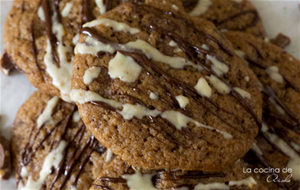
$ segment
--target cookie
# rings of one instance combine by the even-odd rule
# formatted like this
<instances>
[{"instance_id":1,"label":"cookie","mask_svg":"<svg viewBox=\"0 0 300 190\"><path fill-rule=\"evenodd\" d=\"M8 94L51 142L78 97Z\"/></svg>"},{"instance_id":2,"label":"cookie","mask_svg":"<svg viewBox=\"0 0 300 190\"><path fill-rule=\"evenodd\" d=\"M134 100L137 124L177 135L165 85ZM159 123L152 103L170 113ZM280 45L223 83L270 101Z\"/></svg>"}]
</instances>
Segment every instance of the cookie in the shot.
<instances>
[{"instance_id":1,"label":"cookie","mask_svg":"<svg viewBox=\"0 0 300 190\"><path fill-rule=\"evenodd\" d=\"M295 185L299 186L300 176L300 90L300 61L287 53L282 49L270 43L268 43L251 35L238 32L229 32L224 34L233 44L236 51L249 65L259 79L263 96L263 126L259 134L258 141L254 146L253 153L264 167L280 168L281 170L286 167L292 169L292 183L278 183L279 188L291 189L295 189ZM277 176L282 180L285 179L289 173L282 173Z\"/></svg>"},{"instance_id":2,"label":"cookie","mask_svg":"<svg viewBox=\"0 0 300 190\"><path fill-rule=\"evenodd\" d=\"M223 171L219 172L186 171L173 170L147 170L140 168L132 167L118 157L116 157L108 167L103 170L93 184L90 190L97 190L116 189L120 190L141 189L153 190L156 189L171 190L175 189L186 190L221 189L240 189L263 190L267 189L251 176L251 175L243 173L242 168L246 166L241 161L235 162L232 166L228 167Z\"/></svg>"},{"instance_id":3,"label":"cookie","mask_svg":"<svg viewBox=\"0 0 300 190\"><path fill-rule=\"evenodd\" d=\"M70 102L69 94L70 90L72 73L72 62L74 46L77 42L78 38L77 34L80 30L83 23L90 21L119 4L121 0L109 0L105 1L101 0L92 1L84 0L55 0L51 1L45 0L35 0L31 1L14 1L13 6L6 20L4 30L4 39L6 50L16 64L26 75L29 81L37 88L52 95L59 96L65 100Z\"/></svg>"},{"instance_id":4,"label":"cookie","mask_svg":"<svg viewBox=\"0 0 300 190\"><path fill-rule=\"evenodd\" d=\"M13 165L15 169L15 177L17 181L18 189L88 189L104 166L108 164L111 158L111 152L100 144L86 128L78 114L75 104L67 103L55 96L53 97L44 93L37 91L22 105L18 112L12 128L12 141Z\"/></svg>"},{"instance_id":5,"label":"cookie","mask_svg":"<svg viewBox=\"0 0 300 190\"><path fill-rule=\"evenodd\" d=\"M255 7L247 0L182 0L185 8L188 13L192 16L196 16L210 21L214 23L220 30L225 31L229 30L230 31L239 31L246 32L261 38L266 38L266 33L264 28L260 17Z\"/></svg>"},{"instance_id":6,"label":"cookie","mask_svg":"<svg viewBox=\"0 0 300 190\"><path fill-rule=\"evenodd\" d=\"M256 135L260 124L261 108L262 101L258 83L254 74L238 56L234 55L234 50L230 44L213 24L199 18L193 18L166 11L157 7L125 3L115 9L102 15L98 19L84 25L83 32L75 49L76 54L73 60L73 70L71 98L79 106L79 112L88 128L103 145L109 148L132 166L150 169L161 169L165 168L212 171L219 170L240 158L249 150ZM250 82L242 80L245 76L251 78Z\"/></svg>"}]
</instances>

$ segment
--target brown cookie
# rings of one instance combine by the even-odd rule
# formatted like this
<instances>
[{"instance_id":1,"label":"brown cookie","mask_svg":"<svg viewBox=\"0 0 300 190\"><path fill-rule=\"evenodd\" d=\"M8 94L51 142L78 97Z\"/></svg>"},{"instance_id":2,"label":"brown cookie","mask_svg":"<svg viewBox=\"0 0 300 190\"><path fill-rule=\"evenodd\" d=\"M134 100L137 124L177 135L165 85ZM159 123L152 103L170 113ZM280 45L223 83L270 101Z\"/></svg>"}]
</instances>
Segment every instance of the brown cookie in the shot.
<instances>
[{"instance_id":1,"label":"brown cookie","mask_svg":"<svg viewBox=\"0 0 300 190\"><path fill-rule=\"evenodd\" d=\"M208 20L212 22L221 30L226 31L226 30L233 31L240 31L252 34L258 37L262 38L266 38L266 33L259 15L255 7L247 0L182 0L184 6L186 10L191 16L196 16Z\"/></svg>"},{"instance_id":2,"label":"brown cookie","mask_svg":"<svg viewBox=\"0 0 300 190\"><path fill-rule=\"evenodd\" d=\"M55 0L51 1L45 0L37 0L27 1L14 1L13 6L5 22L4 39L6 50L18 67L27 77L32 84L39 89L52 95L60 96L66 101L71 101L69 97L72 73L71 72L74 47L78 40L78 33L84 23L92 20L102 13L108 11L122 2L119 0L105 0L107 1L95 0L90 1L88 0Z\"/></svg>"},{"instance_id":3,"label":"brown cookie","mask_svg":"<svg viewBox=\"0 0 300 190\"><path fill-rule=\"evenodd\" d=\"M17 181L18 189L88 189L104 166L108 164L111 156L110 151L103 147L86 128L78 114L75 104L68 103L60 100L57 96L53 97L44 93L37 91L22 105L18 112L12 128L12 141L13 165L15 169L15 177Z\"/></svg>"},{"instance_id":4,"label":"brown cookie","mask_svg":"<svg viewBox=\"0 0 300 190\"><path fill-rule=\"evenodd\" d=\"M276 180L278 188L289 189L294 189L299 186L300 176L300 90L300 61L287 53L282 49L270 43L268 43L251 35L238 32L229 32L224 34L232 42L237 53L246 61L257 76L260 82L264 102L263 105L263 121L264 123L259 135L257 144L254 145L252 153L260 162L263 167L280 168L281 170L286 167L293 169L292 175L292 179L290 183L286 182L282 183L278 181L286 179L290 173L286 173L274 174L279 178Z\"/></svg>"},{"instance_id":5,"label":"brown cookie","mask_svg":"<svg viewBox=\"0 0 300 190\"><path fill-rule=\"evenodd\" d=\"M175 170L161 170L157 171L153 170L147 170L140 168L132 167L118 157L116 157L110 165L103 170L93 184L90 190L104 190L108 189L129 190L143 189L148 190L170 190L177 189L184 190L229 189L240 189L263 190L267 190L267 188L262 185L255 179L251 175L243 173L243 169L245 166L240 160L231 166L220 172L185 171Z\"/></svg>"},{"instance_id":6,"label":"brown cookie","mask_svg":"<svg viewBox=\"0 0 300 190\"><path fill-rule=\"evenodd\" d=\"M161 9L145 5L125 4L101 16L96 20L84 25L83 32L75 49L76 55L73 60L73 72L71 98L79 107L79 111L86 125L100 142L133 166L151 169L177 168L181 169L213 171L219 170L240 158L249 150L256 135L260 124L261 106L261 96L257 80L254 74L238 56L234 55L234 50L229 42L212 23L198 18L187 17ZM242 80L245 76L251 78L250 82Z\"/></svg>"}]
</instances>

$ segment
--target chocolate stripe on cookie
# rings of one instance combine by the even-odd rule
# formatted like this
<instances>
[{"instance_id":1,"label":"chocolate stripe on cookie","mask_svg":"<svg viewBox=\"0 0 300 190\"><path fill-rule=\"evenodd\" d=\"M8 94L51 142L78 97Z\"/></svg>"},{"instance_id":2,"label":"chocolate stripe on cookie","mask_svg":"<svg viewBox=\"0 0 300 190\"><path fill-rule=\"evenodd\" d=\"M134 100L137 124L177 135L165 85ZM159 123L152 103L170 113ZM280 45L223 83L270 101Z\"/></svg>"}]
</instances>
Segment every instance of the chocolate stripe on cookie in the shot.
<instances>
[{"instance_id":1,"label":"chocolate stripe on cookie","mask_svg":"<svg viewBox=\"0 0 300 190\"><path fill-rule=\"evenodd\" d=\"M131 57L134 59L143 67L144 64L148 65L152 70L162 75L169 83L177 85L178 87L194 97L195 97L195 100L198 100L198 93L187 85L170 76L150 61L149 62L147 57L141 54L139 50L130 49L131 52L122 51L129 45L122 45L111 42L109 40L104 38L98 34L90 28L83 28L83 33L88 35L104 44L106 44L107 45L103 46L103 50L108 49L107 46L108 45L114 49L110 49L110 53L117 51L123 54ZM246 108L248 112L252 114L257 119L256 121L259 126L260 122L253 110L243 98L242 96L234 91L231 91L232 95ZM215 76L219 78L212 70L203 64L201 64L201 67L208 71ZM77 46L75 51L82 53L84 53L79 49L84 49L82 48L87 46L85 45L81 48L79 43L79 46ZM201 96L213 105L215 106L217 105L208 98L204 96ZM193 56L190 56L195 62L200 64L198 61L193 58ZM184 52L189 53L186 49L182 48ZM130 42L127 44L132 44L136 42ZM222 110L222 109L217 106L217 109ZM220 118L223 122L225 120L221 118ZM128 46L131 47L135 47L135 45L133 46ZM173 65L174 68L178 67ZM155 59L156 58L152 56L152 58L154 58ZM182 42L184 40L182 39L181 39ZM99 43L99 47L101 48ZM208 108L205 109L209 110ZM150 72L149 69L148 72ZM232 127L231 124L230 127Z\"/></svg>"},{"instance_id":2,"label":"chocolate stripe on cookie","mask_svg":"<svg viewBox=\"0 0 300 190\"><path fill-rule=\"evenodd\" d=\"M66 134L72 125L74 115L77 107L73 105L69 113L64 117L49 128L49 125L47 128L45 123L50 124L53 116L59 111L63 111L65 113L64 103L57 97L53 97L47 104L47 105L43 112L36 121L36 126L33 127L23 153L22 154L22 159L21 163L22 167L19 172L19 177L17 183L19 187L23 187L23 184L18 184L23 181L23 178L28 177L27 167L35 155L42 147L44 142L51 140L49 154L45 159L44 163L51 163L52 156L58 158L56 169L51 172L56 172L53 180L50 185L49 189L53 189L55 184L60 177L62 177L62 181L59 185L58 189L63 189L70 177L72 171L75 167L76 164L79 164L77 174L76 172L74 180L71 185L75 187L84 167L90 158L93 151L103 154L108 150L98 142L92 134L86 143L82 142L83 137L86 132L86 128L83 123L76 133L72 136L70 142L66 138ZM40 175L39 179L35 181L29 176L24 188L40 188L49 174L45 175ZM41 172L45 172L46 168L51 167L44 165ZM71 147L75 149L71 157L66 157L71 154ZM80 144L85 144L81 150L80 148ZM59 135L56 139L57 133Z\"/></svg>"}]
</instances>

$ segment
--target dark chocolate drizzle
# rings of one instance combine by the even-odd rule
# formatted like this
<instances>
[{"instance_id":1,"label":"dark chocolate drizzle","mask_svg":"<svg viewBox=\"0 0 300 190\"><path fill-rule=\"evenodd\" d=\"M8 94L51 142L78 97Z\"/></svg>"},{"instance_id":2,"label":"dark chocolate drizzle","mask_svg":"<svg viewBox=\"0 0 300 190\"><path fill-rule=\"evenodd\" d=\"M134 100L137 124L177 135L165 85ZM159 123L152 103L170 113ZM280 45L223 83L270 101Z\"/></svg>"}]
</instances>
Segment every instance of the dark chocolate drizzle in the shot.
<instances>
[{"instance_id":1,"label":"dark chocolate drizzle","mask_svg":"<svg viewBox=\"0 0 300 190\"><path fill-rule=\"evenodd\" d=\"M82 149L80 149L82 142L83 137L86 131L86 128L84 124L82 124L74 135L68 143L68 144L63 151L63 156L62 160L59 164L58 168L51 169L51 175L55 175L53 180L49 188L50 190L54 188L54 185L61 176L62 180L59 185L58 189L63 189L66 183L70 179L70 175L75 166L79 165L78 170L72 183L75 187L85 165L88 161L93 151L95 151L101 154L105 153L107 149L98 142L92 134L85 144ZM70 113L63 118L59 121L54 124L46 134L41 138L37 138L45 132L45 125L42 125L33 136L36 126L33 126L29 138L22 154L21 165L25 167L29 164L36 153L43 145L44 142L48 140L52 137L50 145L50 152L58 146L62 140L66 140L66 134L68 130L72 125L72 116L76 110L76 105L73 105ZM53 109L52 114L53 116L57 111L62 110L65 114L65 109L62 105L62 101L61 99L56 108L57 109ZM60 135L57 140L53 140L59 129ZM17 185L22 178L19 170L19 177L17 183ZM71 154L73 155L68 159L66 157ZM74 149L73 153L69 151L72 149ZM40 139L38 143L36 139ZM83 158L84 154L86 156Z\"/></svg>"},{"instance_id":2,"label":"dark chocolate drizzle","mask_svg":"<svg viewBox=\"0 0 300 190\"><path fill-rule=\"evenodd\" d=\"M272 87L260 80L263 90L262 90L264 101L267 102L267 106L264 106L263 113L263 118L266 123L268 128L268 132L275 134L283 140L292 149L300 156L300 151L295 149L292 145L292 139L288 135L288 130L291 130L300 135L300 122L295 113L292 112L288 107L277 95L275 91ZM265 59L263 55L255 45L248 43L254 49L257 54L257 59L251 58L245 54L244 59L249 62L250 66L252 66L264 70L268 68L261 63L258 59ZM269 145L275 150L279 152L287 158L292 159L288 155L283 152L276 144L272 142L268 136L264 132L260 132L259 136L266 140ZM268 98L272 98L276 103L279 106L286 112L283 116L279 115L272 110L268 109L270 104ZM285 183L276 182L278 186L286 190L291 190L298 189L300 186L299 181L293 181L289 184ZM254 151L250 151L256 157L258 161L266 167L269 167L269 162L265 159L263 155L259 155ZM298 87L287 79L284 75L282 75L287 85L286 86L291 88L300 94ZM279 176L280 179L283 179L282 176Z\"/></svg>"},{"instance_id":3,"label":"dark chocolate drizzle","mask_svg":"<svg viewBox=\"0 0 300 190\"><path fill-rule=\"evenodd\" d=\"M221 21L215 23L217 27L218 26L219 26L231 20L233 20L240 17L248 14L252 14L254 17L250 23L244 26L234 30L239 31L243 31L249 28L256 26L260 19L257 11L255 10L246 10L241 12L240 12L225 19ZM234 29L229 29L232 30Z\"/></svg>"},{"instance_id":4,"label":"dark chocolate drizzle","mask_svg":"<svg viewBox=\"0 0 300 190\"><path fill-rule=\"evenodd\" d=\"M207 97L201 96L192 88L188 85L170 76L150 61L149 62L148 58L137 50L131 50L131 52L127 52L122 50L118 44L112 42L96 33L93 29L89 28L83 28L82 33L87 35L105 44L109 44L117 51L125 55L133 58L139 65L150 73L150 71L145 68L145 65L152 69L155 72L162 76L171 84L177 86L187 94L191 96L198 102L214 115L220 119L229 126L243 133L246 131L239 129L231 125L222 118L220 118L216 112L211 110L202 102L199 100L203 99L208 102L219 110L224 111L222 112L233 115L225 110L217 106L217 104ZM260 121L250 106L239 94L232 91L232 95L238 100L255 119L256 123L261 127L261 123ZM214 74L210 68L199 62L191 54L190 58L197 63L199 63L202 67L206 69L207 72L211 72L211 74ZM189 51L184 48L182 48L188 55ZM172 38L178 42L179 42L178 38ZM180 42L179 46L184 43ZM155 26L151 28L156 28ZM183 39L180 40L183 41Z\"/></svg>"},{"instance_id":5,"label":"dark chocolate drizzle","mask_svg":"<svg viewBox=\"0 0 300 190\"><path fill-rule=\"evenodd\" d=\"M106 12L110 11L112 8L112 0L106 0L105 4L106 6Z\"/></svg>"},{"instance_id":6,"label":"dark chocolate drizzle","mask_svg":"<svg viewBox=\"0 0 300 190\"><path fill-rule=\"evenodd\" d=\"M155 187L158 182L161 181L175 181L187 179L194 179L209 178L213 177L214 178L221 178L226 176L224 173L220 172L214 172L206 173L202 171L188 171L188 173L186 174L181 175L176 172L165 171L155 171L151 181L152 181L152 185ZM93 186L109 188L107 183L116 183L127 184L127 180L122 178L116 177L102 177L98 180L103 183L105 184L103 185L101 185L93 184ZM167 178L163 178L162 175L164 173L168 176ZM170 187L167 189L177 188L179 187ZM189 184L184 184L181 186L186 186ZM191 186L191 189L194 189L194 186ZM128 175L126 172L124 174Z\"/></svg>"},{"instance_id":7,"label":"dark chocolate drizzle","mask_svg":"<svg viewBox=\"0 0 300 190\"><path fill-rule=\"evenodd\" d=\"M51 45L53 59L57 66L59 66L59 57L57 53L57 50L56 45L58 42L57 38L56 37L52 32L52 22L51 13L50 15L51 10L49 4L50 3L49 0L42 0L41 3L41 5L43 9L45 16L45 26L47 35ZM55 11L57 10L53 10L51 11Z\"/></svg>"},{"instance_id":8,"label":"dark chocolate drizzle","mask_svg":"<svg viewBox=\"0 0 300 190\"><path fill-rule=\"evenodd\" d=\"M90 4L91 3L90 0L82 0L82 25L93 20L94 20L94 16L92 12L92 10Z\"/></svg>"}]
</instances>

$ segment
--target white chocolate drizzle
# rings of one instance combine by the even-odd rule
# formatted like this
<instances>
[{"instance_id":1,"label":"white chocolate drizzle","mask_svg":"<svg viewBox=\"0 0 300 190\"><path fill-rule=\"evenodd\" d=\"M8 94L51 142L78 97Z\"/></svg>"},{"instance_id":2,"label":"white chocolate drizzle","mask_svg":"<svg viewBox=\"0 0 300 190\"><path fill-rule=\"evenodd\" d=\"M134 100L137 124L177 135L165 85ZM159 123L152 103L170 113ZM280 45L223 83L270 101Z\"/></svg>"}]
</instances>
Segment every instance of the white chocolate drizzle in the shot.
<instances>
[{"instance_id":1,"label":"white chocolate drizzle","mask_svg":"<svg viewBox=\"0 0 300 190\"><path fill-rule=\"evenodd\" d=\"M62 140L58 146L57 149L53 150L47 155L45 159L41 170L40 171L38 180L36 181L33 180L32 176L29 176L25 186L22 185L22 183L19 183L18 188L18 190L39 189L40 189L45 181L45 180L50 173L51 167L57 168L63 157L63 151L67 145L67 142L63 140ZM22 173L22 177L26 177L28 176L28 172L27 169L23 169L24 167L24 165L22 169L21 168Z\"/></svg>"},{"instance_id":2,"label":"white chocolate drizzle","mask_svg":"<svg viewBox=\"0 0 300 190\"><path fill-rule=\"evenodd\" d=\"M251 149L257 153L261 155L263 155L263 153L259 147L258 147L256 143L253 143L252 148Z\"/></svg>"},{"instance_id":3,"label":"white chocolate drizzle","mask_svg":"<svg viewBox=\"0 0 300 190\"><path fill-rule=\"evenodd\" d=\"M45 15L42 7L40 6L38 9L38 16L41 21L45 21Z\"/></svg>"},{"instance_id":4,"label":"white chocolate drizzle","mask_svg":"<svg viewBox=\"0 0 300 190\"><path fill-rule=\"evenodd\" d=\"M88 85L89 84L96 78L98 77L101 71L101 68L99 67L93 66L89 68L85 71L85 73L83 79L84 79L84 83Z\"/></svg>"},{"instance_id":5,"label":"white chocolate drizzle","mask_svg":"<svg viewBox=\"0 0 300 190\"><path fill-rule=\"evenodd\" d=\"M203 14L207 11L209 7L212 3L211 0L198 0L198 2L194 9L189 13L191 17L192 16L199 16Z\"/></svg>"},{"instance_id":6,"label":"white chocolate drizzle","mask_svg":"<svg viewBox=\"0 0 300 190\"><path fill-rule=\"evenodd\" d=\"M245 60L245 55L246 55L243 51L239 50L235 50L235 54L239 56L239 57L243 59L246 64L249 65L249 62Z\"/></svg>"},{"instance_id":7,"label":"white chocolate drizzle","mask_svg":"<svg viewBox=\"0 0 300 190\"><path fill-rule=\"evenodd\" d=\"M222 75L227 73L229 71L229 67L225 64L216 59L216 58L209 55L205 56L208 57L206 58L212 62L212 66L211 67L214 72L219 76L223 76Z\"/></svg>"},{"instance_id":8,"label":"white chocolate drizzle","mask_svg":"<svg viewBox=\"0 0 300 190\"><path fill-rule=\"evenodd\" d=\"M112 100L106 99L94 92L89 91L85 91L81 89L73 89L70 94L71 99L75 102L82 104L87 103L93 101L99 101L107 104L117 109L121 109L123 107L122 111L118 110L116 111L122 115L124 119L129 120L133 119L135 117L141 120L145 116L151 116L156 117L159 115L164 118L170 121L177 129L181 130L182 127L187 127L188 123L191 122L195 124L196 126L205 128L211 130L215 130L221 134L222 134L225 139L230 139L234 136L226 132L219 130L207 125L202 124L186 116L179 112L172 110L161 112L157 110L151 110L139 104L135 105L129 104L127 103L122 105L122 103Z\"/></svg>"},{"instance_id":9,"label":"white chocolate drizzle","mask_svg":"<svg viewBox=\"0 0 300 190\"><path fill-rule=\"evenodd\" d=\"M189 99L186 97L182 95L177 96L175 97L178 102L180 107L183 108L185 108L188 103L189 103Z\"/></svg>"},{"instance_id":10,"label":"white chocolate drizzle","mask_svg":"<svg viewBox=\"0 0 300 190\"><path fill-rule=\"evenodd\" d=\"M75 45L78 43L80 36L79 32L78 34L75 35L72 40L72 43Z\"/></svg>"},{"instance_id":11,"label":"white chocolate drizzle","mask_svg":"<svg viewBox=\"0 0 300 190\"><path fill-rule=\"evenodd\" d=\"M232 135L226 132L218 130L210 126L202 124L196 121L191 118L190 118L179 112L175 111L171 110L173 111L166 111L161 114L162 117L170 121L177 129L181 130L182 127L186 128L187 127L189 122L194 123L196 126L204 128L211 130L215 130L220 133L222 134L225 139L231 139L232 137Z\"/></svg>"},{"instance_id":12,"label":"white chocolate drizzle","mask_svg":"<svg viewBox=\"0 0 300 190\"><path fill-rule=\"evenodd\" d=\"M81 118L78 111L75 111L72 116L72 121L74 122L78 122L82 119Z\"/></svg>"},{"instance_id":13,"label":"white chocolate drizzle","mask_svg":"<svg viewBox=\"0 0 300 190\"><path fill-rule=\"evenodd\" d=\"M207 50L209 50L209 48L206 44L202 44L201 48Z\"/></svg>"},{"instance_id":14,"label":"white chocolate drizzle","mask_svg":"<svg viewBox=\"0 0 300 190\"><path fill-rule=\"evenodd\" d=\"M283 83L284 80L283 77L279 72L279 70L277 66L272 66L270 67L265 70L268 75L269 75L271 79L279 83Z\"/></svg>"},{"instance_id":15,"label":"white chocolate drizzle","mask_svg":"<svg viewBox=\"0 0 300 190\"><path fill-rule=\"evenodd\" d=\"M123 32L127 32L131 34L132 35L139 33L140 31L139 29L130 27L130 26L124 23L115 21L114 20L102 18L103 19L100 19L94 20L83 25L83 27L92 27L100 25L104 25L104 26L112 28L114 32L118 32L122 31Z\"/></svg>"},{"instance_id":16,"label":"white chocolate drizzle","mask_svg":"<svg viewBox=\"0 0 300 190\"><path fill-rule=\"evenodd\" d=\"M177 7L174 3L171 7L176 11L178 11L179 10L178 5Z\"/></svg>"},{"instance_id":17,"label":"white chocolate drizzle","mask_svg":"<svg viewBox=\"0 0 300 190\"><path fill-rule=\"evenodd\" d=\"M153 186L152 179L153 175L151 174L143 174L139 172L135 172L134 174L122 175L122 178L127 180L127 186L128 186L130 190L155 190L157 189Z\"/></svg>"},{"instance_id":18,"label":"white chocolate drizzle","mask_svg":"<svg viewBox=\"0 0 300 190\"><path fill-rule=\"evenodd\" d=\"M246 76L244 77L245 81L249 82L250 80L249 76Z\"/></svg>"},{"instance_id":19,"label":"white chocolate drizzle","mask_svg":"<svg viewBox=\"0 0 300 190\"><path fill-rule=\"evenodd\" d=\"M209 81L220 94L226 94L230 93L231 90L230 89L228 86L215 76L213 75L209 76L211 77L206 77L210 80Z\"/></svg>"},{"instance_id":20,"label":"white chocolate drizzle","mask_svg":"<svg viewBox=\"0 0 300 190\"><path fill-rule=\"evenodd\" d=\"M100 14L104 14L106 11L106 7L104 1L105 0L95 0L96 4L99 9Z\"/></svg>"},{"instance_id":21,"label":"white chocolate drizzle","mask_svg":"<svg viewBox=\"0 0 300 190\"><path fill-rule=\"evenodd\" d=\"M204 184L200 183L195 186L194 189L195 190L209 190L213 189L216 190L220 189L225 190L230 189L229 186L225 185L227 184L221 183L213 182L215 183Z\"/></svg>"},{"instance_id":22,"label":"white chocolate drizzle","mask_svg":"<svg viewBox=\"0 0 300 190\"><path fill-rule=\"evenodd\" d=\"M119 46L122 50L132 52L138 50L142 51L147 57L150 60L167 64L172 68L175 69L181 69L185 67L186 66L191 66L199 70L202 70L202 67L191 62L182 57L175 57L167 56L163 54L147 42L142 40L135 40L137 41L128 42L127 44L119 45ZM115 49L109 45L104 44L90 37L87 37L85 43L79 43L76 45L75 52L76 54L80 53L81 54L91 54L95 56L96 56L98 52L103 51L108 52L112 54L115 52Z\"/></svg>"},{"instance_id":23,"label":"white chocolate drizzle","mask_svg":"<svg viewBox=\"0 0 300 190\"><path fill-rule=\"evenodd\" d=\"M173 52L175 53L182 52L182 50L180 49L175 41L171 40L169 43L169 44L171 47L175 47L174 48Z\"/></svg>"},{"instance_id":24,"label":"white chocolate drizzle","mask_svg":"<svg viewBox=\"0 0 300 190\"><path fill-rule=\"evenodd\" d=\"M66 3L66 4L64 8L61 13L62 18L63 17L66 17L70 12L72 8L73 4L73 2L70 2Z\"/></svg>"},{"instance_id":25,"label":"white chocolate drizzle","mask_svg":"<svg viewBox=\"0 0 300 190\"><path fill-rule=\"evenodd\" d=\"M59 97L55 96L53 97L47 102L47 106L46 107L43 111L41 115L40 114L37 120L37 127L40 128L44 123L49 122L53 122L52 119L52 114L53 110L59 101Z\"/></svg>"},{"instance_id":26,"label":"white chocolate drizzle","mask_svg":"<svg viewBox=\"0 0 300 190\"><path fill-rule=\"evenodd\" d=\"M158 95L155 93L151 92L149 97L151 98L149 99L154 99L152 100L158 99Z\"/></svg>"},{"instance_id":27,"label":"white chocolate drizzle","mask_svg":"<svg viewBox=\"0 0 300 190\"><path fill-rule=\"evenodd\" d=\"M238 87L234 87L233 89L237 92L244 98L252 99L251 98L251 94L244 90Z\"/></svg>"},{"instance_id":28,"label":"white chocolate drizzle","mask_svg":"<svg viewBox=\"0 0 300 190\"><path fill-rule=\"evenodd\" d=\"M292 178L295 180L300 180L300 157L285 141L280 138L275 134L273 134L267 131L268 128L267 128L266 124L263 124L263 127L266 128L261 130L269 137L270 141L278 146L281 150L283 152L290 157L290 159L287 166L288 168L292 168Z\"/></svg>"},{"instance_id":29,"label":"white chocolate drizzle","mask_svg":"<svg viewBox=\"0 0 300 190\"><path fill-rule=\"evenodd\" d=\"M85 41L85 43L77 43L77 44L75 48L75 54L91 54L96 56L98 52L102 51L106 52L110 52L108 53L112 54L116 51L109 45L107 45L100 42L88 36Z\"/></svg>"},{"instance_id":30,"label":"white chocolate drizzle","mask_svg":"<svg viewBox=\"0 0 300 190\"><path fill-rule=\"evenodd\" d=\"M136 63L132 57L126 56L118 52L117 52L116 56L112 59L109 62L108 71L109 69L109 74L112 79L118 78L122 81L127 82L133 82L137 80L139 76L142 69L140 65Z\"/></svg>"},{"instance_id":31,"label":"white chocolate drizzle","mask_svg":"<svg viewBox=\"0 0 300 190\"><path fill-rule=\"evenodd\" d=\"M257 184L253 177L248 177L248 178L238 181L230 181L228 185L227 185L223 183L213 182L215 183L204 184L200 183L195 186L194 190L209 190L213 189L216 190L220 189L225 190L229 190L230 188L230 186L240 186L245 185L249 187L253 187L252 186Z\"/></svg>"},{"instance_id":32,"label":"white chocolate drizzle","mask_svg":"<svg viewBox=\"0 0 300 190\"><path fill-rule=\"evenodd\" d=\"M231 181L229 182L229 186L238 186L247 185L245 186L251 187L252 185L256 185L257 183L253 177L248 177L248 178L238 181Z\"/></svg>"},{"instance_id":33,"label":"white chocolate drizzle","mask_svg":"<svg viewBox=\"0 0 300 190\"><path fill-rule=\"evenodd\" d=\"M206 79L201 77L198 81L195 87L194 87L198 93L199 94L207 97L210 98L212 94L212 90L208 83L207 83Z\"/></svg>"},{"instance_id":34,"label":"white chocolate drizzle","mask_svg":"<svg viewBox=\"0 0 300 190\"><path fill-rule=\"evenodd\" d=\"M62 24L58 22L57 13L55 10L54 12L51 19L52 19L52 33L57 35L56 36L58 41L57 51L59 56L60 63L59 61L60 66L58 67L54 62L52 54L52 49L51 44L49 39L47 40L47 44L46 53L44 57L44 63L46 64L47 68L46 70L48 74L52 77L52 84L60 90L61 94L61 98L65 101L69 102L71 101L69 97L69 95L71 87L72 69L72 64L68 60L67 55L68 53L72 54L72 48L68 46L65 46L63 42L63 37L65 32Z\"/></svg>"},{"instance_id":35,"label":"white chocolate drizzle","mask_svg":"<svg viewBox=\"0 0 300 190\"><path fill-rule=\"evenodd\" d=\"M136 105L129 104L125 104L123 105L123 109L122 111L118 111L123 117L124 119L129 120L133 119L133 117L137 117L137 118L141 119L145 116L151 116L155 117L159 115L161 112L155 109L156 110L151 110L143 106L138 104Z\"/></svg>"},{"instance_id":36,"label":"white chocolate drizzle","mask_svg":"<svg viewBox=\"0 0 300 190\"><path fill-rule=\"evenodd\" d=\"M273 105L280 114L284 115L285 113L284 109L279 105L278 105L272 97L269 97L268 99Z\"/></svg>"},{"instance_id":37,"label":"white chocolate drizzle","mask_svg":"<svg viewBox=\"0 0 300 190\"><path fill-rule=\"evenodd\" d=\"M107 147L106 155L105 162L110 162L112 160L113 152L109 149Z\"/></svg>"}]
</instances>

